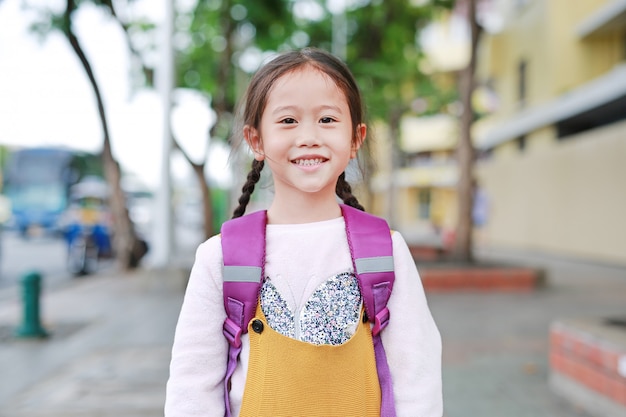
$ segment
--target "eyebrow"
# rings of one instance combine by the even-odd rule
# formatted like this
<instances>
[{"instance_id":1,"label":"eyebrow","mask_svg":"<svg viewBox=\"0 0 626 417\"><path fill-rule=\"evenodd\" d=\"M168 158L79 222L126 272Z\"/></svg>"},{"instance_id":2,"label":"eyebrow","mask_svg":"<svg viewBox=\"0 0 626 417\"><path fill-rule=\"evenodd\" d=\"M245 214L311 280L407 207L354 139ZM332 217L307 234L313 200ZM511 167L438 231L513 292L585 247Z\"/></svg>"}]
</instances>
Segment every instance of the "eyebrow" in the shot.
<instances>
[{"instance_id":1,"label":"eyebrow","mask_svg":"<svg viewBox=\"0 0 626 417\"><path fill-rule=\"evenodd\" d=\"M272 114L275 115L282 113L286 111L296 111L300 110L300 106L291 105L287 105L289 106L282 106L278 107L272 111ZM341 114L342 114L341 108L339 106L329 105L322 105L318 107L314 110L321 111L329 110L334 111L335 111Z\"/></svg>"}]
</instances>

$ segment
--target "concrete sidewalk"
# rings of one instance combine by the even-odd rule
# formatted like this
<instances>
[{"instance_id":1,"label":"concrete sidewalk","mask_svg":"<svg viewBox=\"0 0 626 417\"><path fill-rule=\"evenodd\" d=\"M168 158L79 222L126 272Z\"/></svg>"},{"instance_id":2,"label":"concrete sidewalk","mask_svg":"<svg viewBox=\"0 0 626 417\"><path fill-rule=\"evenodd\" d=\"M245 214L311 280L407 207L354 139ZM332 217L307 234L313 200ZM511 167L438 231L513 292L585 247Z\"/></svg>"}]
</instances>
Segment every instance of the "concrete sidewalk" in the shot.
<instances>
[{"instance_id":1,"label":"concrete sidewalk","mask_svg":"<svg viewBox=\"0 0 626 417\"><path fill-rule=\"evenodd\" d=\"M601 318L626 316L626 268L545 257L536 254L494 253L482 254L482 258L505 261L542 268L547 272L547 287L530 293L484 293L428 294L429 304L442 334L444 350L443 358L444 398L447 417L480 417L495 416L518 417L565 417L588 416L581 408L562 399L553 393L548 384L549 370L549 327L556 319L583 317Z\"/></svg>"},{"instance_id":2,"label":"concrete sidewalk","mask_svg":"<svg viewBox=\"0 0 626 417\"><path fill-rule=\"evenodd\" d=\"M18 297L5 299L0 307L0 417L118 417L161 416L172 341L187 274L182 268L167 272L142 270L123 276L108 271L77 281L71 286L43 294L42 319L44 327L53 333L48 340L18 340L6 335L22 320ZM527 256L515 260L546 268L549 286L536 292L519 294L493 293L429 293L428 298L433 314L442 334L444 346L444 398L447 417L570 417L586 415L575 406L559 398L548 388L548 335L550 323L557 318L588 316L601 317L626 315L626 268L613 267Z\"/></svg>"},{"instance_id":3,"label":"concrete sidewalk","mask_svg":"<svg viewBox=\"0 0 626 417\"><path fill-rule=\"evenodd\" d=\"M0 340L0 417L38 416L55 417L91 416L132 417L162 415L165 383L167 379L170 351L187 273L180 270L155 272L144 270L121 276L106 272L76 280L74 284L66 288L42 295L42 326L51 333L51 337L43 340L17 340L11 337L11 331L21 320L21 308L16 298L5 302L0 308L0 326L3 336Z\"/></svg>"}]
</instances>

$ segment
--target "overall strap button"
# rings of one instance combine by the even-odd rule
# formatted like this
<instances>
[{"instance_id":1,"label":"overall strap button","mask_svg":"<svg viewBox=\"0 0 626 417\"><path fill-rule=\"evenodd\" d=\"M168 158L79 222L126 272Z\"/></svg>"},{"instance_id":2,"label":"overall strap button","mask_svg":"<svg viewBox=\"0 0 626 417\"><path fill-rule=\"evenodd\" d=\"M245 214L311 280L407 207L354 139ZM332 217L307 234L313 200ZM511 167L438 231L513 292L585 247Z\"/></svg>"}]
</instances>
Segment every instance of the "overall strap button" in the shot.
<instances>
[{"instance_id":1,"label":"overall strap button","mask_svg":"<svg viewBox=\"0 0 626 417\"><path fill-rule=\"evenodd\" d=\"M252 323L251 325L252 329L255 333L261 334L262 333L264 329L264 325L262 321L258 319L255 319Z\"/></svg>"}]
</instances>

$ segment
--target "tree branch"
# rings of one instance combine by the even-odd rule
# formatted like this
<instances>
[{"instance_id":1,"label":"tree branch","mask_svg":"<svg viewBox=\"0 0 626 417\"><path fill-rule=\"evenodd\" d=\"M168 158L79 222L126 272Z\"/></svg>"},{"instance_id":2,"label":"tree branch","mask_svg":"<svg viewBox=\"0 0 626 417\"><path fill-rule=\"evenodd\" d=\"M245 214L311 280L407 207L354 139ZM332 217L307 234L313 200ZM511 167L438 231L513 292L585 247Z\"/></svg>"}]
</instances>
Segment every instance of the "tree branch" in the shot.
<instances>
[{"instance_id":1,"label":"tree branch","mask_svg":"<svg viewBox=\"0 0 626 417\"><path fill-rule=\"evenodd\" d=\"M64 15L64 32L72 48L79 59L88 77L93 90L96 97L99 114L100 114L101 126L103 130L104 139L107 143L109 140L109 135L108 124L102 96L92 68L90 63L86 56L80 43L72 28L72 22L71 17L76 8L75 0L67 0Z\"/></svg>"},{"instance_id":2,"label":"tree branch","mask_svg":"<svg viewBox=\"0 0 626 417\"><path fill-rule=\"evenodd\" d=\"M130 32L129 34L130 26L128 23L122 21L116 11L112 1L110 0L102 0L102 5L106 7L109 11L111 15L114 19L119 25L123 32L126 43L131 55L140 66L143 73L147 80L149 85L152 85L153 79L153 70L145 65L142 58L140 53L134 46L132 42Z\"/></svg>"}]
</instances>

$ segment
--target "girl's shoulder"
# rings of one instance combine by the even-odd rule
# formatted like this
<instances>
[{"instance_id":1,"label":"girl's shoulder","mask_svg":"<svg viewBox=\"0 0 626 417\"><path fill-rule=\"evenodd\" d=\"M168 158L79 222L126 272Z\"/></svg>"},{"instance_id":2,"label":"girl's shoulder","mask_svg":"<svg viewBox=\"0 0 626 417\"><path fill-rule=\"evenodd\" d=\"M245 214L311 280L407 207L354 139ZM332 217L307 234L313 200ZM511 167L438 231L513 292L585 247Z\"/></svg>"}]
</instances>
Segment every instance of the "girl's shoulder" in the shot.
<instances>
[{"instance_id":1,"label":"girl's shoulder","mask_svg":"<svg viewBox=\"0 0 626 417\"><path fill-rule=\"evenodd\" d=\"M392 229L390 231L391 233L392 241L394 245L394 247L397 245L403 246L402 245L406 246L407 244L403 236L399 231Z\"/></svg>"},{"instance_id":2,"label":"girl's shoulder","mask_svg":"<svg viewBox=\"0 0 626 417\"><path fill-rule=\"evenodd\" d=\"M221 246L221 234L219 233L212 236L203 242L199 245L199 248L213 248Z\"/></svg>"},{"instance_id":3,"label":"girl's shoulder","mask_svg":"<svg viewBox=\"0 0 626 417\"><path fill-rule=\"evenodd\" d=\"M398 231L392 229L391 233L393 249L393 253L394 259L399 260L407 261L408 260L412 261L412 257L407 243L402 234Z\"/></svg>"},{"instance_id":4,"label":"girl's shoulder","mask_svg":"<svg viewBox=\"0 0 626 417\"><path fill-rule=\"evenodd\" d=\"M200 262L207 265L217 264L221 264L222 260L221 236L222 235L218 234L211 237L205 241L199 244L196 250L196 262Z\"/></svg>"}]
</instances>

